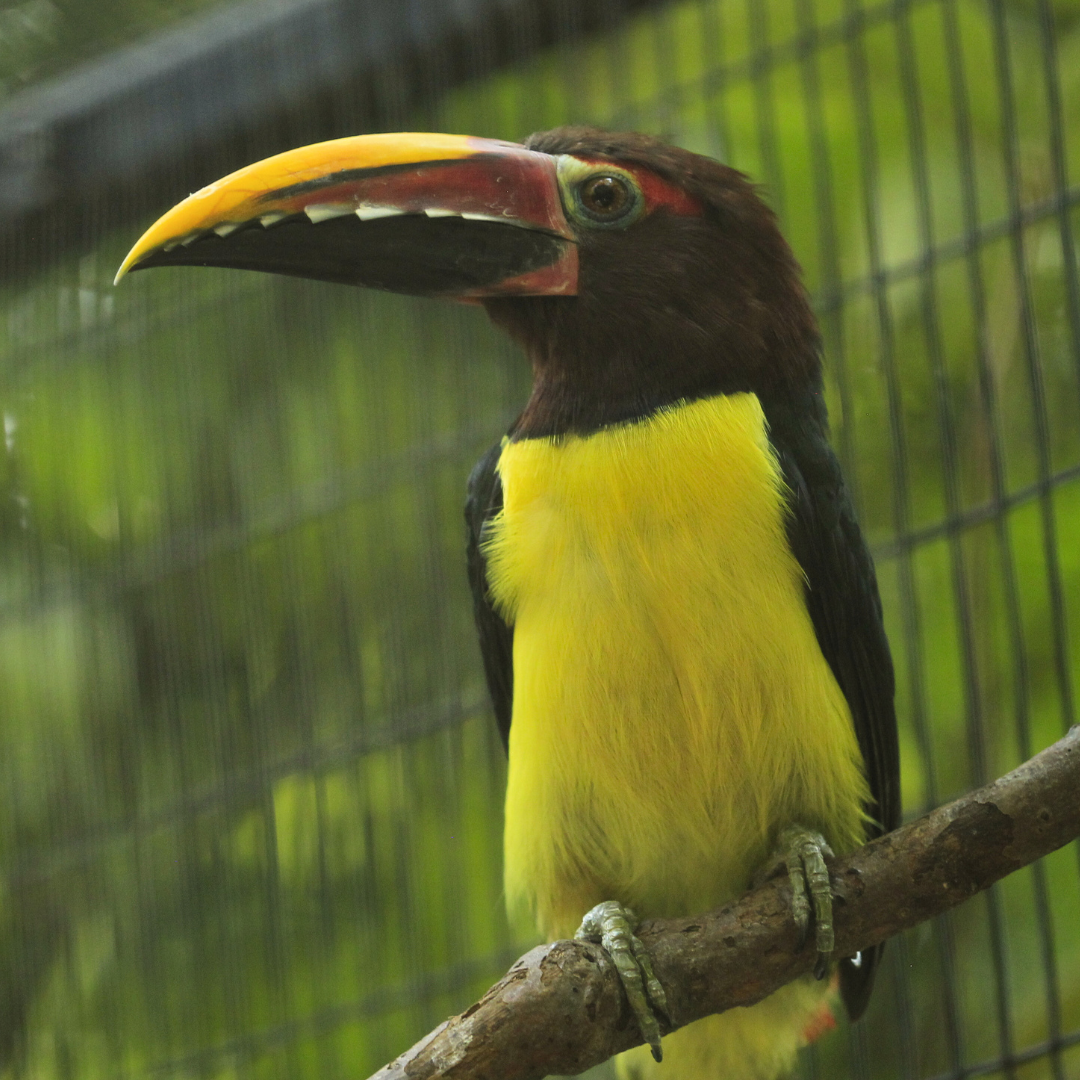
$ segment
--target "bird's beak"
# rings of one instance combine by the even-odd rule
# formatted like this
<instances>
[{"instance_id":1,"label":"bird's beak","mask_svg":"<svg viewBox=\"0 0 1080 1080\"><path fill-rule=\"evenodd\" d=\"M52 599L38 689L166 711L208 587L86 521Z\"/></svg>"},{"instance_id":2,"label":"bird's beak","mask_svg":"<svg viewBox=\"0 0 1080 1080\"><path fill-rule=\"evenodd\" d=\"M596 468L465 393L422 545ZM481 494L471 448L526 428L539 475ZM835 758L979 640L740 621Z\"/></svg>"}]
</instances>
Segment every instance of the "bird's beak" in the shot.
<instances>
[{"instance_id":1,"label":"bird's beak","mask_svg":"<svg viewBox=\"0 0 1080 1080\"><path fill-rule=\"evenodd\" d=\"M198 265L251 269L409 293L466 299L512 295L576 295L578 274L577 247L562 208L554 158L514 144L464 136L431 134L376 134L334 140L286 152L248 166L200 190L170 210L143 235L121 265L116 281L130 271L164 265Z\"/></svg>"}]
</instances>

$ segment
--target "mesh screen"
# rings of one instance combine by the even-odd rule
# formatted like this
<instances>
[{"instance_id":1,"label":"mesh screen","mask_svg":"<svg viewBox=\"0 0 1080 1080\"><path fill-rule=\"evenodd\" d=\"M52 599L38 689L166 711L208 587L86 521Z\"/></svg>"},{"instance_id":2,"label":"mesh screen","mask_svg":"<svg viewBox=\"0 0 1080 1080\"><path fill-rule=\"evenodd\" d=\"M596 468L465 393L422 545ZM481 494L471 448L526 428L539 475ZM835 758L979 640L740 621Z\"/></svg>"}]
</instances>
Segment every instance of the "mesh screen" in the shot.
<instances>
[{"instance_id":1,"label":"mesh screen","mask_svg":"<svg viewBox=\"0 0 1080 1080\"><path fill-rule=\"evenodd\" d=\"M501 799L505 765L486 701L463 569L462 490L472 462L503 432L528 393L526 365L474 309L234 272L165 269L109 284L143 220L30 273L9 250L0 307L4 450L0 457L0 1073L14 1077L365 1076L478 995L531 941L506 925L501 896ZM1080 646L1080 297L1074 234L1080 200L1080 7L1072 0L689 0L631 13L607 0L606 30L581 33L573 5L561 9L558 44L537 50L527 8L516 25L518 62L462 86L434 63L419 73L421 106L387 74L374 103L345 95L333 105L338 134L374 111L382 129L445 130L508 138L573 120L649 131L736 165L762 182L805 269L825 334L834 438L875 553L898 675L905 811L910 817L1014 766L1074 723ZM799 1064L809 1078L1080 1078L1080 865L1075 844L892 944L866 1020L822 1040ZM316 118L282 104L283 142L303 143ZM467 43L485 70L483 34Z\"/></svg>"}]
</instances>

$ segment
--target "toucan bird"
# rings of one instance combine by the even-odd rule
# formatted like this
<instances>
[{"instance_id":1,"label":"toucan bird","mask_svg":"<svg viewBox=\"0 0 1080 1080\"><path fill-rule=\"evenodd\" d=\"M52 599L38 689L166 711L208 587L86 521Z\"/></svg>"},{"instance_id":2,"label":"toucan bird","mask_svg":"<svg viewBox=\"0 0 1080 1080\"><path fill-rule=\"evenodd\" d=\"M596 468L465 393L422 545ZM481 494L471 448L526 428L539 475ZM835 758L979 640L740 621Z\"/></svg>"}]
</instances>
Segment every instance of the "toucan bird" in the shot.
<instances>
[{"instance_id":1,"label":"toucan bird","mask_svg":"<svg viewBox=\"0 0 1080 1080\"><path fill-rule=\"evenodd\" d=\"M806 977L750 1008L708 1018L664 1037L665 997L632 933L638 918L693 914L725 903L778 860L792 876L795 919L814 926L821 976L837 968L841 996L852 1019L866 1007L881 949L833 962L827 854L846 852L899 824L900 802L892 669L874 571L828 438L819 336L795 260L769 209L744 174L644 135L562 127L515 144L455 135L363 135L289 151L243 169L187 198L148 230L119 271L177 264L239 267L476 302L523 347L533 369L533 390L519 417L471 474L467 499L468 567L483 658L498 727L509 753L504 870L508 904L529 914L546 936L597 935L619 962L652 1057L642 1047L622 1057L623 1075L678 1080L772 1080L790 1069L797 1048L828 1022L829 981Z\"/></svg>"}]
</instances>

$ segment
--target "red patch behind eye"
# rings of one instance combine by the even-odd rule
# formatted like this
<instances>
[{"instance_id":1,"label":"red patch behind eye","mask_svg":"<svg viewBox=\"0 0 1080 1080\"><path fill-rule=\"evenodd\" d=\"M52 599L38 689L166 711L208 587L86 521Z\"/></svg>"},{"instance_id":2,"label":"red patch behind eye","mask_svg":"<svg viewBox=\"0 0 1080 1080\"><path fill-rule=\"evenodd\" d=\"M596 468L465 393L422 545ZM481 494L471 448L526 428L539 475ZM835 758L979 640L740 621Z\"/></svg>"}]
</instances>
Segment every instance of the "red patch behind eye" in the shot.
<instances>
[{"instance_id":1,"label":"red patch behind eye","mask_svg":"<svg viewBox=\"0 0 1080 1080\"><path fill-rule=\"evenodd\" d=\"M678 186L665 180L646 168L630 170L637 181L645 197L648 213L660 207L666 207L676 214L684 216L702 216L704 212L703 204Z\"/></svg>"},{"instance_id":2,"label":"red patch behind eye","mask_svg":"<svg viewBox=\"0 0 1080 1080\"><path fill-rule=\"evenodd\" d=\"M618 168L632 175L644 195L647 214L659 208L664 207L681 216L705 216L704 204L698 199L690 195L677 185L662 178L647 167L618 163ZM602 158L579 157L575 160L587 161L601 169L606 165L612 164L608 159Z\"/></svg>"}]
</instances>

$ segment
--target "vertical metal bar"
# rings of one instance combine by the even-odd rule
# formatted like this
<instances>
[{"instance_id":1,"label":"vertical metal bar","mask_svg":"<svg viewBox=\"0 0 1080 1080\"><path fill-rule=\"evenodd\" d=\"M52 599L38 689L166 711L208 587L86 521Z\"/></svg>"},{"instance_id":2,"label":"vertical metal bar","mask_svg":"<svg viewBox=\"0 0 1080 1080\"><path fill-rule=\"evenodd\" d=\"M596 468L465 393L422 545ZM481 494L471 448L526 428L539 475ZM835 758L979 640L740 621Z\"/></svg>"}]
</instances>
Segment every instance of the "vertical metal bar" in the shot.
<instances>
[{"instance_id":1,"label":"vertical metal bar","mask_svg":"<svg viewBox=\"0 0 1080 1080\"><path fill-rule=\"evenodd\" d=\"M274 784L270 770L273 763L273 741L265 713L253 706L246 667L239 674L242 685L239 707L253 733L254 766L259 775L259 795L257 810L262 823L263 890L266 936L266 955L269 972L269 988L273 1023L280 1025L295 1015L289 954L286 938L286 916L282 893L279 838ZM300 1067L294 1038L285 1043L282 1052L272 1056L270 1070L282 1078L299 1075ZM296 687L301 643L294 632L287 635L286 663L292 685ZM286 579L285 596L297 596L294 561L287 549L283 554ZM293 612L285 611L285 616L288 621ZM249 582L245 579L242 584L246 591ZM285 537L281 542L287 545L289 540Z\"/></svg>"},{"instance_id":2,"label":"vertical metal bar","mask_svg":"<svg viewBox=\"0 0 1080 1080\"><path fill-rule=\"evenodd\" d=\"M175 821L175 842L179 850L178 867L177 871L180 915L178 922L188 940L194 940L197 949L201 937L198 933L197 916L200 898L193 890L193 882L197 860L191 837L197 822L191 814L184 814ZM176 763L180 791L185 794L192 789L186 742L174 687L168 686L166 708L171 758ZM183 1033L190 1031L197 1026L192 1024L186 1008L180 1011L179 1023L169 1025L169 1038L166 1044L166 1053L172 1057L187 1049L182 1043ZM200 634L200 641L206 640Z\"/></svg>"},{"instance_id":3,"label":"vertical metal bar","mask_svg":"<svg viewBox=\"0 0 1080 1080\"><path fill-rule=\"evenodd\" d=\"M906 11L895 22L901 82L915 200L917 228L922 267L919 277L921 320L929 357L944 464L943 473L947 522L957 523L961 509L957 440L953 418L936 299L936 274L931 255L935 245L921 100L918 87L918 74L910 23L910 12ZM947 533L954 600L959 615L965 715L974 780L977 785L986 783L985 735L982 729L982 706L968 586L968 573L959 532L954 524Z\"/></svg>"},{"instance_id":4,"label":"vertical metal bar","mask_svg":"<svg viewBox=\"0 0 1080 1080\"><path fill-rule=\"evenodd\" d=\"M869 83L863 39L863 11L859 0L845 0L844 8L854 28L847 41L848 64L855 103L864 231L879 332L882 365L886 374L893 467L896 477L893 486L893 506L894 530L899 537L905 536L909 530L908 488L906 472L907 453L898 402L899 397L892 357L893 342L892 321L886 302L885 283L880 252L876 154L869 97Z\"/></svg>"},{"instance_id":5,"label":"vertical metal bar","mask_svg":"<svg viewBox=\"0 0 1080 1080\"><path fill-rule=\"evenodd\" d=\"M903 934L890 941L890 950L894 952L887 962L893 976L894 991L897 1002L897 1012L896 1021L899 1039L901 1080L915 1080L918 1075L918 1042L910 982L907 974L911 966L908 935Z\"/></svg>"},{"instance_id":6,"label":"vertical metal bar","mask_svg":"<svg viewBox=\"0 0 1080 1080\"><path fill-rule=\"evenodd\" d=\"M1080 390L1080 272L1077 265L1078 258L1069 205L1065 200L1068 189L1068 167L1059 65L1057 53L1053 8L1048 0L1038 0L1039 39L1043 62L1049 118L1050 153L1053 177L1066 295L1066 308L1078 390ZM1071 677L1067 677L1063 702L1062 728L1066 729L1077 721ZM1047 918L1049 913L1043 864L1039 862L1033 869L1037 874L1036 882L1040 904L1047 902ZM1063 621L1060 649L1067 658L1070 652L1065 636L1068 632L1067 622ZM1073 844L1080 871L1080 840Z\"/></svg>"},{"instance_id":7,"label":"vertical metal bar","mask_svg":"<svg viewBox=\"0 0 1080 1080\"><path fill-rule=\"evenodd\" d=\"M167 981L161 962L157 936L150 924L154 907L153 899L144 870L143 845L144 837L136 819L131 839L131 846L136 892L135 899L138 912L138 926L134 929L137 939L137 968L142 981L141 994L144 1004L144 1024L146 1014L155 1015L159 1030L155 1033L163 1036L162 1041L169 1047L175 1046L175 1038L173 1034L171 1011L168 1007L167 996L163 991Z\"/></svg>"},{"instance_id":8,"label":"vertical metal bar","mask_svg":"<svg viewBox=\"0 0 1080 1080\"><path fill-rule=\"evenodd\" d=\"M1068 189L1068 164L1059 67L1053 9L1049 0L1037 0L1039 27L1039 41L1042 57L1049 117L1049 145L1058 223L1066 290L1066 310L1077 380L1080 387L1080 272L1077 265L1077 250L1066 196ZM1063 701L1063 728L1067 730L1075 721L1074 700L1071 691Z\"/></svg>"},{"instance_id":9,"label":"vertical metal bar","mask_svg":"<svg viewBox=\"0 0 1080 1080\"><path fill-rule=\"evenodd\" d=\"M857 1080L871 1080L871 1066L865 1026L861 1024L854 1024L847 1027L851 1066L851 1075Z\"/></svg>"},{"instance_id":10,"label":"vertical metal bar","mask_svg":"<svg viewBox=\"0 0 1080 1080\"><path fill-rule=\"evenodd\" d=\"M839 453L846 480L857 509L859 505L858 472L855 466L855 415L846 364L843 312L838 301L842 282L838 244L838 226L818 67L820 44L817 34L817 21L812 0L795 0L797 31L806 44L800 52L800 67L815 189L815 200L820 267L819 302L824 311L823 328L828 358L837 384L842 416L839 438ZM900 1014L901 1071L903 1078L914 1077L916 1063L911 1059L914 1042L914 1026L911 1010L907 964L893 961L892 968ZM891 945L906 952L905 940L901 937ZM924 738L929 743L923 716Z\"/></svg>"},{"instance_id":11,"label":"vertical metal bar","mask_svg":"<svg viewBox=\"0 0 1080 1080\"><path fill-rule=\"evenodd\" d=\"M684 94L677 77L677 49L672 35L670 9L661 7L650 12L652 53L657 91L655 99L655 114L658 126L657 134L666 141L677 142L679 133L679 114L682 107Z\"/></svg>"},{"instance_id":12,"label":"vertical metal bar","mask_svg":"<svg viewBox=\"0 0 1080 1080\"><path fill-rule=\"evenodd\" d=\"M1064 601L1057 550L1056 520L1051 483L1052 466L1044 386L1028 277L1023 226L1019 218L1021 206L1018 139L1013 101L1012 78L1004 9L994 1L991 6L1004 135L1004 150L1009 210L1012 223L1010 231L1011 251L1020 302L1024 359L1034 404L1038 480L1042 489L1039 500L1042 523L1044 556L1049 584L1056 674L1064 723L1067 727L1073 721L1074 711L1070 667L1067 654ZM1060 110L1056 95L1056 72L1046 72L1052 112L1051 143L1059 137ZM1075 351L1077 322L1074 312L1076 300L1074 265L1066 269L1067 281L1071 289L1068 306ZM1060 184L1063 176L1063 149L1059 143L1054 149L1055 178ZM1062 224L1062 243L1072 244L1067 212ZM1048 991L1051 1002L1056 1004L1056 983L1051 982ZM1048 958L1053 956L1048 944L1044 948ZM1055 1017L1051 1017L1052 1027L1058 1026ZM1045 34L1046 21L1043 17L1041 24ZM1040 915L1049 913L1040 906ZM1052 1038L1060 1034L1052 1030Z\"/></svg>"},{"instance_id":13,"label":"vertical metal bar","mask_svg":"<svg viewBox=\"0 0 1080 1080\"><path fill-rule=\"evenodd\" d=\"M419 951L416 936L411 929L419 924L420 915L417 906L409 854L413 848L411 823L396 813L386 832L392 837L390 856L393 862L394 895L400 906L400 925L405 945L402 959L408 980L415 980L423 970L422 957ZM419 1002L424 1026L431 1026L427 1023L434 1018L430 995L424 995Z\"/></svg>"},{"instance_id":14,"label":"vertical metal bar","mask_svg":"<svg viewBox=\"0 0 1080 1080\"><path fill-rule=\"evenodd\" d=\"M461 787L466 781L463 766L464 762L463 729L460 724L443 732L440 740L443 746L449 772L453 779L452 788L454 795L453 804L447 812L447 829L452 842L448 846L447 894L453 909L453 917L450 921L448 951L451 958L474 955L471 929L475 915L467 904L468 892L465 883L465 868L459 855L462 845L455 842L455 837L461 837L463 830L462 800Z\"/></svg>"},{"instance_id":15,"label":"vertical metal bar","mask_svg":"<svg viewBox=\"0 0 1080 1080\"><path fill-rule=\"evenodd\" d=\"M563 100L573 110L575 104L581 102L585 96L583 92L582 68L575 50L575 45L581 42L584 35L583 30L582 12L580 6L572 0L552 0L557 16L560 52L560 71L564 94ZM561 119L581 122L582 117L571 112Z\"/></svg>"},{"instance_id":16,"label":"vertical metal bar","mask_svg":"<svg viewBox=\"0 0 1080 1080\"><path fill-rule=\"evenodd\" d=\"M219 820L219 827L215 829L211 841L210 863L214 878L220 882L220 890L218 898L220 928L217 945L223 973L223 991L225 1019L225 1031L238 1032L242 1030L244 1006L249 1002L249 988L246 984L243 961L236 947L236 925L230 905L231 895L229 876L231 868L229 857L223 850L223 836L234 823L228 810L221 810Z\"/></svg>"},{"instance_id":17,"label":"vertical metal bar","mask_svg":"<svg viewBox=\"0 0 1080 1080\"><path fill-rule=\"evenodd\" d=\"M522 139L539 126L534 118L535 94L530 92L531 79L519 77L514 83L516 91L508 111L515 117L515 130L508 132L516 141ZM537 14L532 5L523 5L519 10L517 17L511 20L511 32L515 43L514 50L519 63L525 65L531 63L529 40L537 33Z\"/></svg>"},{"instance_id":18,"label":"vertical metal bar","mask_svg":"<svg viewBox=\"0 0 1080 1080\"><path fill-rule=\"evenodd\" d=\"M1002 0L989 0L1003 134L1002 150L1010 224L1009 241L1020 307L1021 333L1020 338L1033 406L1037 478L1041 491L1039 500L1043 537L1043 553L1048 579L1054 649L1055 672L1063 719L1067 726L1073 722L1074 713L1070 666L1066 650L1066 623L1060 563L1057 548L1057 530L1052 488L1052 468L1045 388L1029 279L1020 187L1020 162L1006 16Z\"/></svg>"},{"instance_id":19,"label":"vertical metal bar","mask_svg":"<svg viewBox=\"0 0 1080 1080\"><path fill-rule=\"evenodd\" d=\"M994 524L996 542L1001 562L1007 626L1014 671L1016 721L1021 757L1030 757L1030 677L1013 550L1008 531L1003 456L1001 446L1000 417L989 357L987 304L978 249L974 239L978 224L977 174L972 147L970 117L954 1L949 0L944 9L947 47L950 60L950 83L954 106L959 154L964 228L969 241L965 258L968 278L968 289L977 335L977 368L982 405L989 434L987 449L989 459L992 501L995 507ZM1043 961L1049 1003L1057 999L1057 984L1048 905L1045 917L1039 916ZM1037 907L1046 901L1044 872L1041 864L1034 868ZM1059 1006L1051 1005L1051 1012L1059 1011ZM1060 1066L1055 1062L1055 1077Z\"/></svg>"},{"instance_id":20,"label":"vertical metal bar","mask_svg":"<svg viewBox=\"0 0 1080 1080\"><path fill-rule=\"evenodd\" d=\"M622 9L624 0L597 0L605 12L605 20L614 28L607 36L604 49L607 78L611 91L609 116L613 116L617 113L621 102L627 101L630 66L630 58L623 27L624 15Z\"/></svg>"},{"instance_id":21,"label":"vertical metal bar","mask_svg":"<svg viewBox=\"0 0 1080 1080\"><path fill-rule=\"evenodd\" d=\"M770 53L769 5L761 0L746 0L748 24L750 29L751 66L760 155L769 195L769 200L781 221L785 219L786 199L783 173L780 160L775 121L775 103L773 95Z\"/></svg>"},{"instance_id":22,"label":"vertical metal bar","mask_svg":"<svg viewBox=\"0 0 1080 1080\"><path fill-rule=\"evenodd\" d=\"M923 665L919 599L915 583L912 548L904 541L910 533L910 499L907 472L908 453L903 424L899 381L895 362L894 335L880 248L877 161L870 102L869 81L861 23L863 11L857 0L845 0L845 11L858 29L848 40L848 58L854 97L863 207L870 274L880 336L881 364L885 378L893 475L892 504L893 528L900 545L898 557L903 630L907 653L914 727L927 768L926 782L927 798L933 802L937 799L933 754L925 705L925 677ZM948 919L937 920L945 997L946 1036L953 1068L959 1071L963 1058L958 1015L954 945Z\"/></svg>"},{"instance_id":23,"label":"vertical metal bar","mask_svg":"<svg viewBox=\"0 0 1080 1080\"><path fill-rule=\"evenodd\" d=\"M1066 615L1057 546L1057 527L1053 496L1049 425L1037 331L1027 271L1026 247L1021 218L1020 166L1012 74L1005 11L999 0L991 0L990 4L1002 126L1007 198L1010 218L1010 248L1020 302L1021 338L1027 376L1032 395L1036 438L1037 476L1042 489L1039 499L1043 537L1043 552L1049 587L1054 660L1063 725L1067 729L1075 720L1071 667L1068 656ZM1032 869L1045 979L1051 1063L1056 1079L1064 1076L1060 1053L1061 1017L1050 909L1044 870L1040 864ZM1045 3L1040 5L1039 29L1050 121L1050 146L1056 197L1060 200L1067 186L1060 97L1050 9ZM1074 356L1080 363L1080 304L1071 227L1067 208L1062 203L1057 211L1067 289L1066 306ZM1030 754L1029 742L1023 753Z\"/></svg>"},{"instance_id":24,"label":"vertical metal bar","mask_svg":"<svg viewBox=\"0 0 1080 1080\"><path fill-rule=\"evenodd\" d=\"M879 250L876 163L876 153L873 146L865 55L859 46L860 36L852 33L848 43L849 62L856 101L857 135L860 157L863 163L861 189L871 277L881 340L882 366L886 379L889 432L894 480L892 487L893 530L901 548L898 556L903 630L910 675L910 690L915 728L927 767L926 785L928 801L937 802L937 787L926 714L920 607L914 580L911 547L905 542L910 532L909 486L907 474L907 452L900 407L900 397L894 361L892 324L886 300L886 287ZM855 0L845 0L845 8L853 22L861 22L862 10Z\"/></svg>"},{"instance_id":25,"label":"vertical metal bar","mask_svg":"<svg viewBox=\"0 0 1080 1080\"><path fill-rule=\"evenodd\" d=\"M731 142L730 127L725 106L726 83L717 81L714 74L723 69L725 32L724 27L724 3L720 0L700 0L698 7L703 43L703 55L708 58L712 53L713 63L709 64L707 60L701 81L702 90L706 95L706 122L715 133L719 157L726 162L731 161Z\"/></svg>"},{"instance_id":26,"label":"vertical metal bar","mask_svg":"<svg viewBox=\"0 0 1080 1080\"><path fill-rule=\"evenodd\" d=\"M316 841L318 926L315 962L321 970L313 975L317 983L314 999L317 1008L328 1008L334 1004L328 994L332 983L325 975L333 970L335 923L334 915L332 871L326 848L328 817L325 769L315 768L309 772L314 789ZM318 742L313 721L314 711L310 689L312 679L310 673L304 670L300 673L302 707L300 721L303 747L313 761L318 747ZM319 1076L331 1079L344 1074L335 1040L327 1035L318 1041Z\"/></svg>"},{"instance_id":27,"label":"vertical metal bar","mask_svg":"<svg viewBox=\"0 0 1080 1080\"><path fill-rule=\"evenodd\" d=\"M267 949L274 1017L275 1022L279 1024L294 1013L289 991L288 964L284 936L284 925L281 896L281 881L278 851L278 837L272 784L266 782L260 812L263 822L263 850L266 863L264 876L267 929ZM291 1040L286 1047L285 1061L278 1057L274 1071L283 1079L299 1074L299 1064L295 1056L295 1043ZM264 755L261 764L266 764Z\"/></svg>"},{"instance_id":28,"label":"vertical metal bar","mask_svg":"<svg viewBox=\"0 0 1080 1080\"><path fill-rule=\"evenodd\" d=\"M936 303L934 266L928 257L935 245L917 68L908 13L896 21L902 86L909 136L909 144L916 197L916 215L924 268L919 280L923 330L926 335L944 463L944 481L947 520L956 522L960 514L958 453ZM947 534L954 601L958 614L962 664L965 721L974 782L979 786L988 780L981 688L979 681L966 560L960 532L952 527ZM1011 1028L1004 922L999 897L992 889L987 895L999 1022L1006 1076L1013 1077Z\"/></svg>"},{"instance_id":29,"label":"vertical metal bar","mask_svg":"<svg viewBox=\"0 0 1080 1080\"><path fill-rule=\"evenodd\" d=\"M840 229L836 210L833 173L829 150L819 69L820 43L814 0L794 0L798 34L808 43L801 52L799 66L804 98L804 113L808 127L815 200L817 238L821 278L816 299L823 312L822 322L828 367L833 373L839 395L841 411L838 451L846 483L856 509L860 506L858 469L855 460L855 414L848 370L842 308L840 302L842 275L838 238Z\"/></svg>"},{"instance_id":30,"label":"vertical metal bar","mask_svg":"<svg viewBox=\"0 0 1080 1080\"><path fill-rule=\"evenodd\" d=\"M1062 1023L1062 1012L1057 965L1054 928L1044 861L1040 860L1031 866L1031 870L1041 962L1043 967L1049 1054L1053 1080L1065 1080L1064 1066L1061 1049ZM1024 749L1021 756L1026 759L1031 756L1030 749Z\"/></svg>"}]
</instances>

